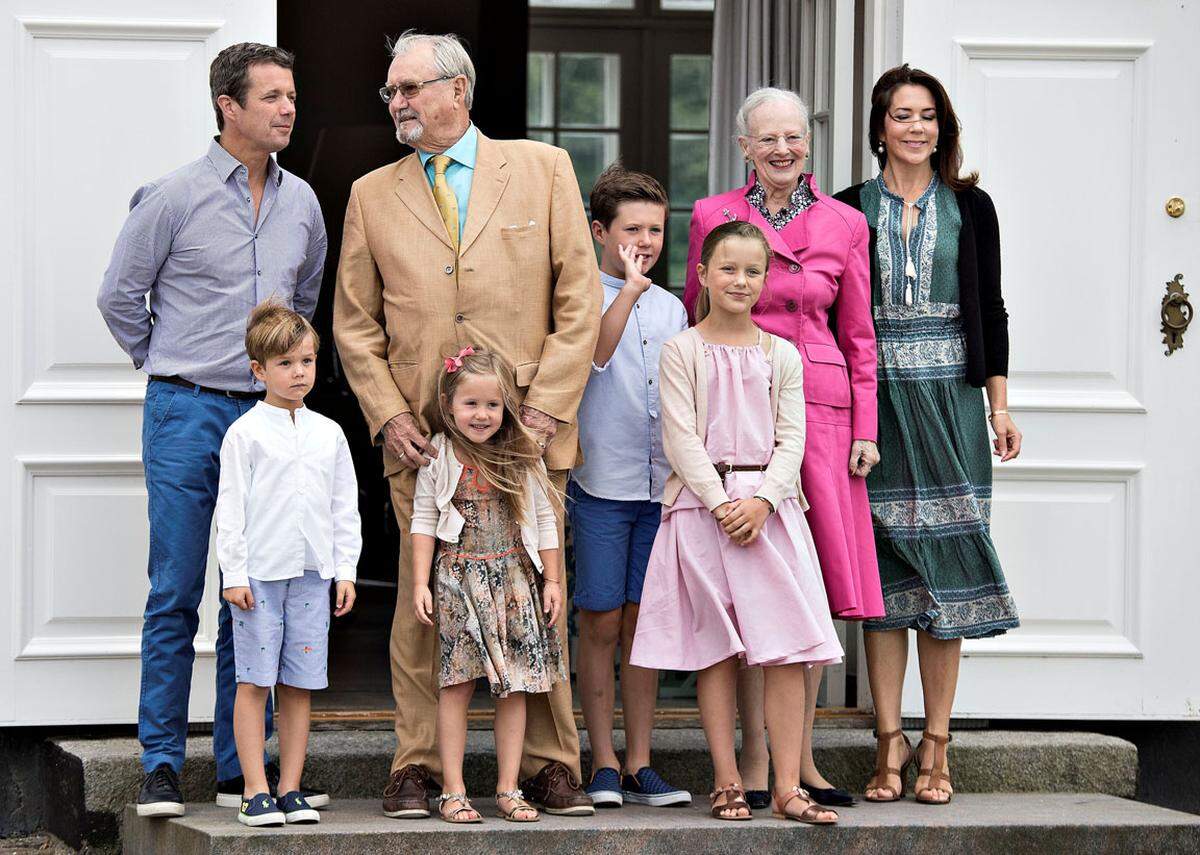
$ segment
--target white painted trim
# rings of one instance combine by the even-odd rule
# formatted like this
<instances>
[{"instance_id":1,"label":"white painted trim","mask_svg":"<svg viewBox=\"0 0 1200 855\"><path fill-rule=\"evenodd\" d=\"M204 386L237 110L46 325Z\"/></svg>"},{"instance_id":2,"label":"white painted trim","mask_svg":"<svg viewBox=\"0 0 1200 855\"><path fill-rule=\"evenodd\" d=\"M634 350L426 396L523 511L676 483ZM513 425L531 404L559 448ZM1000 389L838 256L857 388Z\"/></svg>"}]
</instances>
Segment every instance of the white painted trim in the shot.
<instances>
[{"instance_id":1,"label":"white painted trim","mask_svg":"<svg viewBox=\"0 0 1200 855\"><path fill-rule=\"evenodd\" d=\"M955 43L969 56L973 58L1076 60L1136 60L1154 45L1151 40L1118 41L1090 40L988 39L965 37L955 39Z\"/></svg>"},{"instance_id":2,"label":"white painted trim","mask_svg":"<svg viewBox=\"0 0 1200 855\"><path fill-rule=\"evenodd\" d=\"M46 18L17 16L16 20L21 28L35 37L54 38L73 38L116 39L136 37L145 40L167 40L202 41L225 25L225 20L145 19L86 18Z\"/></svg>"},{"instance_id":3,"label":"white painted trim","mask_svg":"<svg viewBox=\"0 0 1200 855\"><path fill-rule=\"evenodd\" d=\"M143 403L145 395L146 383L143 379L129 382L59 382L43 380L32 383L20 397L15 400L16 404L48 404L79 403L116 404Z\"/></svg>"}]
</instances>

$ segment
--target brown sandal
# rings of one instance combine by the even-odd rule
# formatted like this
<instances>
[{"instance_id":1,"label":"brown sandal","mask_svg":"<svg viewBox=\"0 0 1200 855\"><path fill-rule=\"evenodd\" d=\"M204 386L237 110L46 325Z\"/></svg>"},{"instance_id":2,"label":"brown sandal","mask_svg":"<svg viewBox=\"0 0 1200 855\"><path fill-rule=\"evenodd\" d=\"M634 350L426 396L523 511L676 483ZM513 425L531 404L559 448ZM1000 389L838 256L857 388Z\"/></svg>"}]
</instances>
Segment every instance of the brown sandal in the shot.
<instances>
[{"instance_id":1,"label":"brown sandal","mask_svg":"<svg viewBox=\"0 0 1200 855\"><path fill-rule=\"evenodd\" d=\"M444 821L451 824L476 824L482 822L482 818L470 803L465 793L444 793L439 796L438 815ZM460 806L447 811L445 806L452 802L459 802ZM475 817L464 818L460 815L467 812L475 812Z\"/></svg>"},{"instance_id":2,"label":"brown sandal","mask_svg":"<svg viewBox=\"0 0 1200 855\"><path fill-rule=\"evenodd\" d=\"M934 744L933 761L929 767L923 768L918 767L918 777L928 776L929 780L927 786L915 791L915 799L919 804L934 805L945 805L950 803L953 797L953 793L948 787L951 783L950 775L943 771L947 766L947 747L952 739L951 735L940 736L924 731L922 735L922 742L928 740ZM938 790L946 792L947 796L943 801L926 795ZM947 787L938 786L942 782L946 783ZM920 742L916 750L920 751Z\"/></svg>"},{"instance_id":3,"label":"brown sandal","mask_svg":"<svg viewBox=\"0 0 1200 855\"><path fill-rule=\"evenodd\" d=\"M739 784L731 784L723 788L718 788L709 794L711 806L710 816L716 819L730 821L745 821L753 819L752 811L745 799L745 791ZM742 808L746 810L747 814L743 816L737 815L728 816L722 815L723 811ZM727 799L720 805L716 804L717 799L724 794Z\"/></svg>"},{"instance_id":4,"label":"brown sandal","mask_svg":"<svg viewBox=\"0 0 1200 855\"><path fill-rule=\"evenodd\" d=\"M907 736L900 728L883 734L875 733L877 740L877 756L874 776L868 781L865 791L881 790L889 792L889 797L873 797L864 794L864 801L879 803L888 803L901 800L905 795L907 770L912 763L916 755ZM898 736L902 738L908 750L907 758L899 768L887 765L890 743ZM886 783L890 775L896 775L900 780L899 790Z\"/></svg>"},{"instance_id":5,"label":"brown sandal","mask_svg":"<svg viewBox=\"0 0 1200 855\"><path fill-rule=\"evenodd\" d=\"M789 820L815 825L831 825L837 823L837 816L836 812L813 801L807 792L797 785L788 791L781 802L778 795L773 797L773 816L778 819ZM786 810L787 805L798 797L809 805L799 814L789 814ZM818 819L816 815L823 812L830 812L835 814L835 819Z\"/></svg>"},{"instance_id":6,"label":"brown sandal","mask_svg":"<svg viewBox=\"0 0 1200 855\"><path fill-rule=\"evenodd\" d=\"M517 790L497 792L495 796L497 801L497 815L509 822L520 823L539 822L540 814L535 807L526 801L521 790ZM510 810L504 811L500 806L499 802L501 798L510 800L513 806ZM515 815L520 811L532 811L534 816L519 817Z\"/></svg>"}]
</instances>

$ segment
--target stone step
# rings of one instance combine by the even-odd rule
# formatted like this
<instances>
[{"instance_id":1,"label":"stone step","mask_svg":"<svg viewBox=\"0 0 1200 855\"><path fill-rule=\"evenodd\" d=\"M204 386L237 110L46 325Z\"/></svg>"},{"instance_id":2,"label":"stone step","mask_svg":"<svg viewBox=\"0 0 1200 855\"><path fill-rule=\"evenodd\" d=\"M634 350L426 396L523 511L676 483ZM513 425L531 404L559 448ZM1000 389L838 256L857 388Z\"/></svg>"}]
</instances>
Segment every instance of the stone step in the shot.
<instances>
[{"instance_id":1,"label":"stone step","mask_svg":"<svg viewBox=\"0 0 1200 855\"><path fill-rule=\"evenodd\" d=\"M1135 745L1115 737L1079 732L1034 732L991 730L962 730L955 735L950 758L955 787L959 793L1032 792L1084 792L1132 798L1136 791L1138 760ZM116 841L123 808L135 798L142 778L139 743L133 738L50 739L52 779L47 828L73 844ZM304 782L327 789L335 799L379 800L388 777L395 742L392 732L347 730L313 732ZM859 729L818 729L813 737L817 764L830 781L859 793L871 774L876 746L870 731ZM713 784L704 735L699 729L658 730L654 737L654 764L670 782L696 793L707 793ZM189 802L211 802L216 789L211 736L194 736L188 740L188 757L181 780L184 797ZM464 773L472 795L493 793L496 770L492 734L487 731L470 731ZM590 763L585 732L583 736L585 774ZM615 733L618 750L623 749L623 732ZM920 733L911 733L914 744Z\"/></svg>"},{"instance_id":2,"label":"stone step","mask_svg":"<svg viewBox=\"0 0 1200 855\"><path fill-rule=\"evenodd\" d=\"M794 853L808 845L846 853L957 852L1035 855L1068 852L1127 853L1192 853L1200 851L1200 817L1106 795L1060 793L1052 794L959 794L948 807L917 806L911 799L889 805L864 805L842 811L838 826L814 827L773 819L768 811L759 811L753 821L734 823L710 819L702 797L691 808L627 808L603 811L590 818L543 817L539 823L514 824L492 817L492 800L477 800L484 824L455 827L435 820L392 820L381 816L377 800L342 801L322 813L321 825L249 830L236 822L234 810L203 803L189 805L186 817L168 820L139 819L133 806L126 807L122 829L122 851L128 855L219 855L286 851L290 855L392 852L452 853L456 855L536 852L540 854L592 852L676 855L682 851L713 853Z\"/></svg>"}]
</instances>

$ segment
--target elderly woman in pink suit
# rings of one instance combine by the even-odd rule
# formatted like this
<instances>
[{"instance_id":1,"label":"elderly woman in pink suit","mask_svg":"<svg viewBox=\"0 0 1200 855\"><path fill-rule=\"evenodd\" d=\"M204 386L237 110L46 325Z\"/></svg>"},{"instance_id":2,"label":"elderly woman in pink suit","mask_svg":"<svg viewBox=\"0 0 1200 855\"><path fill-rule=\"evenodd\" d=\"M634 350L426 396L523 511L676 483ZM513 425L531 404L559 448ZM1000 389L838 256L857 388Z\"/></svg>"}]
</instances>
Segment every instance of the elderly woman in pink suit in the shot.
<instances>
[{"instance_id":1,"label":"elderly woman in pink suit","mask_svg":"<svg viewBox=\"0 0 1200 855\"><path fill-rule=\"evenodd\" d=\"M765 232L773 252L763 297L754 311L757 325L794 343L803 358L807 437L801 480L812 509L806 513L821 564L830 611L838 619L861 620L884 614L865 477L879 459L876 443L876 344L872 317L867 223L860 212L820 192L805 168L810 139L807 107L794 92L765 87L748 95L737 115L739 143L753 171L746 186L695 202L690 228L688 270L684 301L691 313L700 289L696 268L703 239L713 227L730 220L749 221ZM761 676L749 669L738 693L743 723L742 770L748 790L766 789L767 756L761 721ZM810 673L801 784L818 802L835 806L853 803L849 793L831 786L815 768L811 750L811 730L821 669L815 666Z\"/></svg>"}]
</instances>

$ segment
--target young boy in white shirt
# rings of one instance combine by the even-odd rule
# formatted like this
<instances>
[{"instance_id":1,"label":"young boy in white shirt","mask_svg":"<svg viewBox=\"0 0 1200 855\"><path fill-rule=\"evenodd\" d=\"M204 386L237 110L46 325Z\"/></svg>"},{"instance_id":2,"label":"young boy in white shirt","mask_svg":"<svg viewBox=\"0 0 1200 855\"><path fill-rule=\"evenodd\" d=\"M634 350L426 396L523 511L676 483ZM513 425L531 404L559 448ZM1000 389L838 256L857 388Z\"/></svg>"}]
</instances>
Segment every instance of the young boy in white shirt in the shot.
<instances>
[{"instance_id":1,"label":"young boy in white shirt","mask_svg":"<svg viewBox=\"0 0 1200 855\"><path fill-rule=\"evenodd\" d=\"M237 820L250 827L319 822L319 815L305 799L300 784L309 734L311 690L325 688L331 580L336 580L336 617L350 612L355 599L356 567L362 546L356 479L347 442L338 424L304 407L304 398L314 384L318 336L306 318L270 300L256 307L249 318L245 343L252 372L266 387L265 399L233 423L224 438L220 454L221 470L215 514L224 599L238 608L232 619L237 689L234 714L235 739L245 785ZM276 692L280 754L278 799L270 794L263 759L265 704L272 687Z\"/></svg>"}]
</instances>

